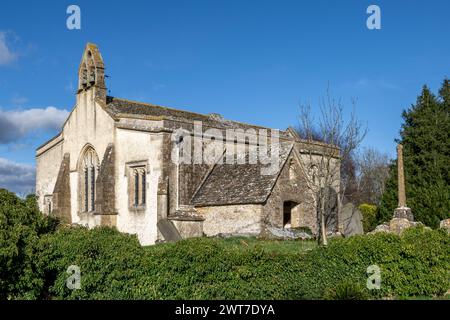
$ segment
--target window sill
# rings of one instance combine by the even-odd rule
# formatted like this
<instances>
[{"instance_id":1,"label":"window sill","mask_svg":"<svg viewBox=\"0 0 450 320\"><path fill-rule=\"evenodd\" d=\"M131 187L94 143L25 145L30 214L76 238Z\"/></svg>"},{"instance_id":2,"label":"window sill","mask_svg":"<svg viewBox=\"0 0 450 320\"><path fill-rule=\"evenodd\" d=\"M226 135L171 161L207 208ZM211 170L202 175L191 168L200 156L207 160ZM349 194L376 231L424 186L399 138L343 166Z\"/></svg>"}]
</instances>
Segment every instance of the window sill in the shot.
<instances>
[{"instance_id":1,"label":"window sill","mask_svg":"<svg viewBox=\"0 0 450 320\"><path fill-rule=\"evenodd\" d=\"M78 215L90 215L88 214L92 215L96 214L96 211L78 211Z\"/></svg>"},{"instance_id":2,"label":"window sill","mask_svg":"<svg viewBox=\"0 0 450 320\"><path fill-rule=\"evenodd\" d=\"M132 211L144 211L146 210L146 206L144 205L133 206L135 205L131 206L129 206L129 210Z\"/></svg>"}]
</instances>

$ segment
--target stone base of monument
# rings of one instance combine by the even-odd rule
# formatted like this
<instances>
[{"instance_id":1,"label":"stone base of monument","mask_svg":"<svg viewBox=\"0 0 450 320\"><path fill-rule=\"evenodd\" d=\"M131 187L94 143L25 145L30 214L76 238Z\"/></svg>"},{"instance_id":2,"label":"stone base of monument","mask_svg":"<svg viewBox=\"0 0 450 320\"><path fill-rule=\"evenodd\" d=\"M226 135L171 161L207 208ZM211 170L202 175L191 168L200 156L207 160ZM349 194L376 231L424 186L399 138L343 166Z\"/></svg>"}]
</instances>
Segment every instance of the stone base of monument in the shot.
<instances>
[{"instance_id":1,"label":"stone base of monument","mask_svg":"<svg viewBox=\"0 0 450 320\"><path fill-rule=\"evenodd\" d=\"M387 223L377 226L373 232L373 233L380 232L385 232L394 233L398 235L402 233L406 229L411 227L415 227L423 224L420 222L415 222L413 215L410 208L406 207L398 207L394 212L393 218Z\"/></svg>"},{"instance_id":2,"label":"stone base of monument","mask_svg":"<svg viewBox=\"0 0 450 320\"><path fill-rule=\"evenodd\" d=\"M371 233L383 232L394 233L398 235L400 235L405 229L418 226L423 225L421 222L417 222L411 221L405 218L393 218L387 223L379 225Z\"/></svg>"},{"instance_id":3,"label":"stone base of monument","mask_svg":"<svg viewBox=\"0 0 450 320\"><path fill-rule=\"evenodd\" d=\"M406 207L399 207L395 209L394 212L393 218L404 219L406 219L410 221L414 221L414 217L410 208Z\"/></svg>"},{"instance_id":4,"label":"stone base of monument","mask_svg":"<svg viewBox=\"0 0 450 320\"><path fill-rule=\"evenodd\" d=\"M398 235L402 233L402 231L408 228L416 226L420 223L416 222L415 222L405 218L395 218L394 216L394 218L390 220L389 225L390 232Z\"/></svg>"}]
</instances>

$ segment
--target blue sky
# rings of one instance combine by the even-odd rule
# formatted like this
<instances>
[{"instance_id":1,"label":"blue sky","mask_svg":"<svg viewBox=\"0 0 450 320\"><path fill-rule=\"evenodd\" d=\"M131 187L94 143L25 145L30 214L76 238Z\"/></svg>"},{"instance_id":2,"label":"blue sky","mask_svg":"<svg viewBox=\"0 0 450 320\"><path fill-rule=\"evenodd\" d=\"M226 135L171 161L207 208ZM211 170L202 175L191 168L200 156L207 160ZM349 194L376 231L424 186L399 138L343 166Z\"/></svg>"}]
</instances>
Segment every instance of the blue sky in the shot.
<instances>
[{"instance_id":1,"label":"blue sky","mask_svg":"<svg viewBox=\"0 0 450 320\"><path fill-rule=\"evenodd\" d=\"M424 83L436 92L443 79L450 76L450 42L448 36L450 29L450 1L365 1L361 0L333 1L234 1L230 0L190 1L1 1L0 8L0 126L0 183L0 187L5 186L24 192L32 185L35 148L57 133L60 124L74 105L78 65L86 42L93 42L99 45L110 78L107 83L111 95L205 113L216 112L227 118L281 129L297 124L299 102L311 102L314 110L329 85L333 96L341 97L350 111L352 98L357 99L356 111L360 119L368 124L369 132L363 144L394 156L396 138L401 124L401 111L413 104ZM66 25L66 9L71 3L81 7L81 30L67 30ZM366 28L367 8L371 3L381 7L381 30L370 30ZM22 180L14 182L10 174L19 170L24 176Z\"/></svg>"}]
</instances>

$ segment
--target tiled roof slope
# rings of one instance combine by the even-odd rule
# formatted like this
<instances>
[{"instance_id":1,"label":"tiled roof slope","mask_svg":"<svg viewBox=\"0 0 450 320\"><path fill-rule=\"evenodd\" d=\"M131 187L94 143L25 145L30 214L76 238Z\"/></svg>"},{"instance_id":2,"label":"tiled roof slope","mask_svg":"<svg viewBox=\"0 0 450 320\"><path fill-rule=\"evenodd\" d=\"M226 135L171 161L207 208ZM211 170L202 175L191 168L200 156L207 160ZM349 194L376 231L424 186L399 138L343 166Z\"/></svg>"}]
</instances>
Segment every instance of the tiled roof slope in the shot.
<instances>
[{"instance_id":1,"label":"tiled roof slope","mask_svg":"<svg viewBox=\"0 0 450 320\"><path fill-rule=\"evenodd\" d=\"M108 96L107 99L106 110L113 118L119 118L123 115L133 115L141 117L143 116L160 117L169 120L180 120L189 122L198 121L202 121L203 126L209 126L224 129L232 128L237 129L247 129L251 128L258 129L269 129L263 127L244 123L236 121L227 120L219 117L221 115L213 114L207 115L176 109L150 104L132 101L124 99ZM290 138L285 131L280 131L280 138L290 139Z\"/></svg>"},{"instance_id":2,"label":"tiled roof slope","mask_svg":"<svg viewBox=\"0 0 450 320\"><path fill-rule=\"evenodd\" d=\"M266 165L259 164L248 164L248 160L245 164L216 164L211 172L194 196L191 203L196 206L228 205L239 204L251 204L264 203L270 194L287 159L293 147L293 143L285 142L280 144L280 159L278 171L272 175L265 175L261 174L261 168Z\"/></svg>"}]
</instances>

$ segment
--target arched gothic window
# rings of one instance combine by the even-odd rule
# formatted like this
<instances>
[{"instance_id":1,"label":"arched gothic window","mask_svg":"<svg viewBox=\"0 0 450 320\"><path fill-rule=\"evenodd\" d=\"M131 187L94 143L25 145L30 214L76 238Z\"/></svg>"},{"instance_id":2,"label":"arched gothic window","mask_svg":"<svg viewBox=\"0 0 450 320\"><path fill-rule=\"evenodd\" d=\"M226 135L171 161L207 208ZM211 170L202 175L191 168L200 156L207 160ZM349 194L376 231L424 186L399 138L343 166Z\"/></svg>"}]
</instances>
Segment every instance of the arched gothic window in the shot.
<instances>
[{"instance_id":1,"label":"arched gothic window","mask_svg":"<svg viewBox=\"0 0 450 320\"><path fill-rule=\"evenodd\" d=\"M133 169L134 189L134 200L133 202L135 207L141 206L145 206L146 202L146 171L144 167L141 167Z\"/></svg>"},{"instance_id":2,"label":"arched gothic window","mask_svg":"<svg viewBox=\"0 0 450 320\"><path fill-rule=\"evenodd\" d=\"M96 191L95 186L99 163L98 157L95 151L92 147L88 147L84 152L82 156L79 170L80 180L80 187L81 202L80 204L81 212L94 212L95 210Z\"/></svg>"}]
</instances>

